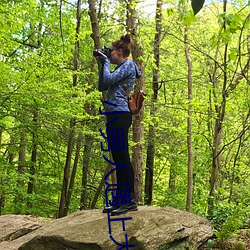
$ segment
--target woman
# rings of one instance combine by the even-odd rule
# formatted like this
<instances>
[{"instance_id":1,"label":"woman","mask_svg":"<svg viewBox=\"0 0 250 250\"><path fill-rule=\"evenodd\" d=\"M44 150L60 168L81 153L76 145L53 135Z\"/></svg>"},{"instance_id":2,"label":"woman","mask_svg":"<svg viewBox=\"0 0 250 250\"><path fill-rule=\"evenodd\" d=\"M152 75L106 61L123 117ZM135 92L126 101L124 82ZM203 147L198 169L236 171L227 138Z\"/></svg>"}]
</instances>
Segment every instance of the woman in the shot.
<instances>
[{"instance_id":1,"label":"woman","mask_svg":"<svg viewBox=\"0 0 250 250\"><path fill-rule=\"evenodd\" d=\"M96 58L101 62L102 66L100 73L98 87L99 91L107 91L107 102L114 104L112 105L105 104L105 112L123 111L122 113L112 114L107 114L107 123L118 117L118 119L107 125L109 137L109 141L114 163L118 164L127 165L126 167L120 167L116 169L117 183L120 184L117 189L118 189L130 188L131 203L122 204L119 200L118 204L121 205L115 206L105 207L103 212L111 211L111 215L117 215L126 213L129 211L134 211L138 210L137 208L134 190L134 171L130 160L128 146L128 131L132 122L132 115L129 109L126 94L124 87L124 83L126 83L130 92L134 84L135 78L141 77L141 74L135 62L129 59L128 57L130 53L130 45L131 41L129 35L125 35L120 38L120 40L113 42L110 48L110 60L103 54L101 54ZM115 147L112 142L112 138L115 142L117 138L121 138L121 134L117 136L114 132L111 134L115 129L123 130L124 136L124 143L123 147ZM110 70L110 63L117 65L115 71L111 73Z\"/></svg>"}]
</instances>

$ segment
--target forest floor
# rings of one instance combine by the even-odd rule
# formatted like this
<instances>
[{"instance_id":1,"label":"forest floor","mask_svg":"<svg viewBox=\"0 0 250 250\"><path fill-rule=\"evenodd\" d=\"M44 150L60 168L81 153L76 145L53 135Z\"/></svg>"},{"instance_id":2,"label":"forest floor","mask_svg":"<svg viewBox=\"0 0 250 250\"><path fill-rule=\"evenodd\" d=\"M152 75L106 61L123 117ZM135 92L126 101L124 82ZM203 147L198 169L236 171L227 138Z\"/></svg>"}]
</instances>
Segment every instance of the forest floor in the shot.
<instances>
[{"instance_id":1,"label":"forest floor","mask_svg":"<svg viewBox=\"0 0 250 250\"><path fill-rule=\"evenodd\" d=\"M246 232L243 231L237 236L233 238L228 239L224 241L218 240L219 239L214 239L215 244L214 245L212 249L213 250L250 250L250 231L246 231ZM207 243L198 250L208 250L212 248L208 248Z\"/></svg>"}]
</instances>

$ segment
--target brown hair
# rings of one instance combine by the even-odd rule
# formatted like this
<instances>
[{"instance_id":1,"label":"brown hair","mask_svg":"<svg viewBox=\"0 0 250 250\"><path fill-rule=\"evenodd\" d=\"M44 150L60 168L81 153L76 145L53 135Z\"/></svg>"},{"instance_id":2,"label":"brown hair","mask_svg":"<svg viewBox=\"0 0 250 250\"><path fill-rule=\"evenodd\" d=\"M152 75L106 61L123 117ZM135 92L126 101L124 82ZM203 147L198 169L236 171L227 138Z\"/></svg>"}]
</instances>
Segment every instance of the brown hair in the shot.
<instances>
[{"instance_id":1,"label":"brown hair","mask_svg":"<svg viewBox=\"0 0 250 250\"><path fill-rule=\"evenodd\" d=\"M131 40L130 35L126 34L125 36L121 36L120 40L118 40L112 43L112 46L116 49L122 49L123 53L124 58L125 57L128 57L130 53L130 48Z\"/></svg>"}]
</instances>

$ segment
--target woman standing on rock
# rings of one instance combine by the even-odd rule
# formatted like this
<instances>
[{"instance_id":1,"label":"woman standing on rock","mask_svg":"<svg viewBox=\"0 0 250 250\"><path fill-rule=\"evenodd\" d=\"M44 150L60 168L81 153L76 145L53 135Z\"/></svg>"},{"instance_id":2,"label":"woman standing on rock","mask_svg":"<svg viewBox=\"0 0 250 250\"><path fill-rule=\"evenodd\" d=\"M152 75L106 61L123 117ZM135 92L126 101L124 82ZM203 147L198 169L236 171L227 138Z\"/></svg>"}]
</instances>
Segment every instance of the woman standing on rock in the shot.
<instances>
[{"instance_id":1,"label":"woman standing on rock","mask_svg":"<svg viewBox=\"0 0 250 250\"><path fill-rule=\"evenodd\" d=\"M124 83L128 86L128 92L131 91L135 81L135 79L141 77L141 74L135 62L129 59L131 39L129 35L125 35L118 40L112 43L109 49L110 53L110 59L105 55L101 53L97 58L102 65L99 76L98 91L107 91L107 102L114 104L109 106L106 102L105 107L106 112L123 111L122 113L112 114L107 114L107 121L109 124L107 125L109 141L114 163L122 165L126 165L126 167L117 167L116 172L118 187L118 194L120 194L119 190L121 189L130 188L131 203L122 204L121 201L117 203L121 205L115 206L105 207L103 212L111 211L111 215L117 215L126 213L129 211L134 211L138 210L134 191L134 171L130 160L128 146L128 132L132 122L132 115L128 106L128 103ZM121 147L114 142L121 142L121 136L118 134L123 131L123 137L124 135L123 147ZM110 72L110 63L118 65L117 66L114 72Z\"/></svg>"}]
</instances>

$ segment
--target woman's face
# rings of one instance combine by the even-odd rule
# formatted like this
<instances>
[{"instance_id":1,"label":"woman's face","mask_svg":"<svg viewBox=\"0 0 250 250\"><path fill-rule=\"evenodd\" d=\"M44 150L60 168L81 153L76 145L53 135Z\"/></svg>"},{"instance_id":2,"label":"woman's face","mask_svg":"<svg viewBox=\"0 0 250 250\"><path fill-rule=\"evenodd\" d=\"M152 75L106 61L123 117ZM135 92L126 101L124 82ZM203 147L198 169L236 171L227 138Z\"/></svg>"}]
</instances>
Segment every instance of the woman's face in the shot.
<instances>
[{"instance_id":1,"label":"woman's face","mask_svg":"<svg viewBox=\"0 0 250 250\"><path fill-rule=\"evenodd\" d=\"M114 48L111 44L110 49L111 49L110 58L110 62L113 64L117 64L117 65L121 63L124 59L122 51L122 49L118 49Z\"/></svg>"}]
</instances>

